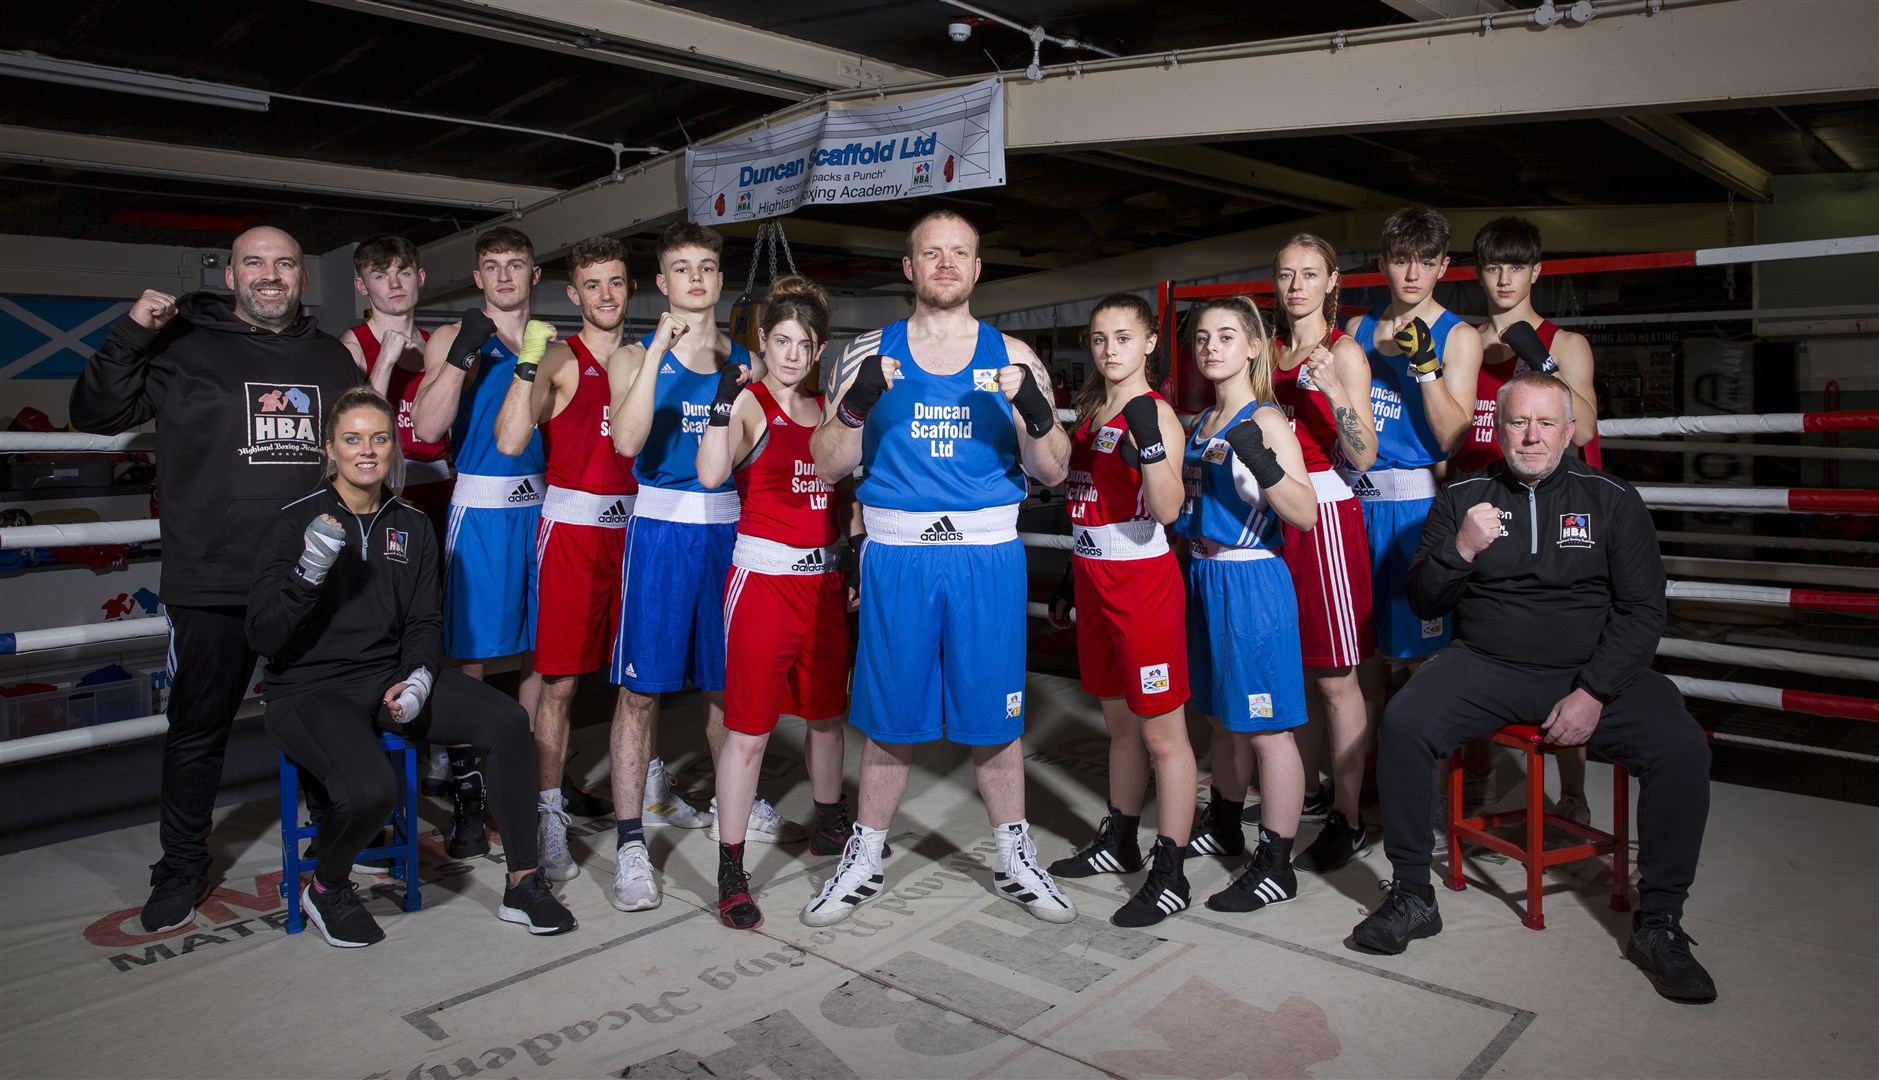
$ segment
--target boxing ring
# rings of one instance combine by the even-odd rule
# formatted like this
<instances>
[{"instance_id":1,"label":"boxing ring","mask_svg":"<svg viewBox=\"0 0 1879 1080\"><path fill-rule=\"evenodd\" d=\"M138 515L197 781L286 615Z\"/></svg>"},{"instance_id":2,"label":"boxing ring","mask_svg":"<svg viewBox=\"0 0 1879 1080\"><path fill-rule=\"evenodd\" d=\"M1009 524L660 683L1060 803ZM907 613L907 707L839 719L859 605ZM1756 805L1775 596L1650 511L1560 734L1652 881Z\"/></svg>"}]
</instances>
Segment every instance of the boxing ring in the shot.
<instances>
[{"instance_id":1,"label":"boxing ring","mask_svg":"<svg viewBox=\"0 0 1879 1080\"><path fill-rule=\"evenodd\" d=\"M1879 615L1879 541L1664 530L1659 535L1663 544L1790 550L1849 557L1842 563L1787 562L1665 555L1668 599L1762 612L1816 612L1849 619ZM1605 449L1673 454L1724 453L1838 461L1879 461L1879 448L1675 440L1690 436L1812 435L1834 440L1841 433L1879 430L1879 409L1817 412L1604 419L1598 425ZM1639 484L1636 489L1653 510L1710 513L1858 516L1879 515L1879 490ZM1547 276L1727 265L1879 251L1879 235L1817 241L1546 261ZM1870 684L1879 681L1879 661L1800 648L1760 648L1666 636L1656 652L1665 659ZM1879 698L1761 685L1736 679L1670 675L1686 697L1813 717L1879 723ZM26 655L79 646L144 642L167 635L167 618L145 618L0 634L0 655ZM161 714L0 742L0 766L159 735L168 727ZM0 550L155 542L160 534L157 520L0 527ZM0 453L117 453L154 450L154 435L143 433L107 437L70 433L0 433ZM1158 288L1164 356L1173 357L1178 303L1235 295L1272 296L1271 280L1189 286L1163 281ZM1879 755L1717 731L1717 741L1875 763ZM1068 534L1021 532L1027 549L1069 550ZM1793 316L1782 312L1743 310L1697 314L1733 320ZM1383 285L1381 273L1352 273L1341 278L1346 289ZM1474 280L1474 267L1452 267L1444 281ZM1183 389L1177 362L1169 375L1178 398ZM1614 318L1634 324L1654 317L1625 315ZM1044 604L1029 604L1032 617L1044 617ZM1574 323L1611 321L1588 318L1565 320Z\"/></svg>"}]
</instances>

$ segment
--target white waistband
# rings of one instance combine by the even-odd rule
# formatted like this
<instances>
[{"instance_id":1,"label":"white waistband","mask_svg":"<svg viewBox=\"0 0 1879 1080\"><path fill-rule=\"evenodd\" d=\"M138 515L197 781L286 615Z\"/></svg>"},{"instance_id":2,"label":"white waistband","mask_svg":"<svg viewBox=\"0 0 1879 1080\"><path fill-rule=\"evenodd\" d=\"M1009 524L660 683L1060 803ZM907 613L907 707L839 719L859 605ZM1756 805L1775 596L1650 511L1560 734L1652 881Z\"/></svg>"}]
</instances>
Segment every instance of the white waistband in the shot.
<instances>
[{"instance_id":1,"label":"white waistband","mask_svg":"<svg viewBox=\"0 0 1879 1080\"><path fill-rule=\"evenodd\" d=\"M732 566L750 571L772 575L812 575L838 571L842 548L838 546L801 548L759 537L738 534L733 551Z\"/></svg>"},{"instance_id":2,"label":"white waistband","mask_svg":"<svg viewBox=\"0 0 1879 1080\"><path fill-rule=\"evenodd\" d=\"M1221 544L1204 538L1196 538L1191 541L1190 554L1195 558L1223 561L1253 561L1276 557L1274 551L1261 547L1241 547Z\"/></svg>"},{"instance_id":3,"label":"white waistband","mask_svg":"<svg viewBox=\"0 0 1879 1080\"><path fill-rule=\"evenodd\" d=\"M420 461L405 459L405 486L409 487L446 481L452 478L453 473L450 463L447 459Z\"/></svg>"},{"instance_id":4,"label":"white waistband","mask_svg":"<svg viewBox=\"0 0 1879 1080\"><path fill-rule=\"evenodd\" d=\"M641 485L634 511L637 516L673 522L697 524L717 524L734 523L739 519L740 504L735 490L698 492Z\"/></svg>"},{"instance_id":5,"label":"white waistband","mask_svg":"<svg viewBox=\"0 0 1879 1080\"><path fill-rule=\"evenodd\" d=\"M1073 526L1073 554L1085 558L1113 561L1128 561L1152 558L1166 553L1170 550L1163 525L1151 519L1095 526Z\"/></svg>"},{"instance_id":6,"label":"white waistband","mask_svg":"<svg viewBox=\"0 0 1879 1080\"><path fill-rule=\"evenodd\" d=\"M976 510L936 511L913 512L870 507L863 507L864 526L870 542L912 546L936 544L991 545L1016 540L1017 534L1018 505L1012 504Z\"/></svg>"},{"instance_id":7,"label":"white waistband","mask_svg":"<svg viewBox=\"0 0 1879 1080\"><path fill-rule=\"evenodd\" d=\"M553 486L549 486L542 507L543 520L559 523L610 528L624 528L635 509L635 495L606 495Z\"/></svg>"},{"instance_id":8,"label":"white waistband","mask_svg":"<svg viewBox=\"0 0 1879 1080\"><path fill-rule=\"evenodd\" d=\"M1353 497L1352 487L1335 469L1323 469L1308 474L1316 495L1316 501L1320 503L1335 502Z\"/></svg>"},{"instance_id":9,"label":"white waistband","mask_svg":"<svg viewBox=\"0 0 1879 1080\"><path fill-rule=\"evenodd\" d=\"M450 502L452 506L487 509L510 509L537 506L542 502L547 486L544 474L516 476L493 476L458 473Z\"/></svg>"},{"instance_id":10,"label":"white waistband","mask_svg":"<svg viewBox=\"0 0 1879 1080\"><path fill-rule=\"evenodd\" d=\"M1359 499L1383 501L1404 501L1435 498L1437 487L1433 471L1427 468L1412 469L1374 469L1356 476L1348 482Z\"/></svg>"}]
</instances>

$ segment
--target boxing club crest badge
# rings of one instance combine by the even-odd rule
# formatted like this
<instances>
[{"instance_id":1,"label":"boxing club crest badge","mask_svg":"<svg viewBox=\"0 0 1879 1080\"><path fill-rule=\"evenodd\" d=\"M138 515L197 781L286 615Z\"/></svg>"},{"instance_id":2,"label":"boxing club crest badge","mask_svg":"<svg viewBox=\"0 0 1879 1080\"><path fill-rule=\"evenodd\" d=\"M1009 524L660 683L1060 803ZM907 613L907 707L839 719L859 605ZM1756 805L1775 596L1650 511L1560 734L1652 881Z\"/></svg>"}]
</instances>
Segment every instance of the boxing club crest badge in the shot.
<instances>
[{"instance_id":1,"label":"boxing club crest badge","mask_svg":"<svg viewBox=\"0 0 1879 1080\"><path fill-rule=\"evenodd\" d=\"M1596 545L1591 535L1590 515L1581 513L1568 513L1560 515L1560 525L1557 546L1561 548L1590 548Z\"/></svg>"},{"instance_id":2,"label":"boxing club crest badge","mask_svg":"<svg viewBox=\"0 0 1879 1080\"><path fill-rule=\"evenodd\" d=\"M317 464L321 459L318 425L323 412L319 386L310 384L249 383L245 384L247 404L248 444L238 450L251 464Z\"/></svg>"}]
</instances>

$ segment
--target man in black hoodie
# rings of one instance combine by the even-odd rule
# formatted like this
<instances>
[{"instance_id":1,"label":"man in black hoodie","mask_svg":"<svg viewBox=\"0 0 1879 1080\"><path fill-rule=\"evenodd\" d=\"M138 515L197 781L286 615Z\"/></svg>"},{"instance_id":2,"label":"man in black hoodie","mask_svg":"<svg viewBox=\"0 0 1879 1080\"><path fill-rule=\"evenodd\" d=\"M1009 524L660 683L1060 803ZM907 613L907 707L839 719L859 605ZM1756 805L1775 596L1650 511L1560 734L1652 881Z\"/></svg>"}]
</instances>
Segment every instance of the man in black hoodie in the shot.
<instances>
[{"instance_id":1,"label":"man in black hoodie","mask_svg":"<svg viewBox=\"0 0 1879 1080\"><path fill-rule=\"evenodd\" d=\"M161 808L162 858L152 866L152 892L142 911L142 925L151 934L187 924L207 887L208 837L229 732L257 660L244 635L244 612L258 539L283 505L319 484L321 471L320 433L325 411L347 387L364 380L347 351L300 310L307 276L299 243L279 229L258 226L235 238L225 280L235 300L204 291L177 298L146 289L87 363L71 397L70 418L79 431L114 435L156 419L163 559L161 593L171 623L169 728L164 745Z\"/></svg>"},{"instance_id":2,"label":"man in black hoodie","mask_svg":"<svg viewBox=\"0 0 1879 1080\"><path fill-rule=\"evenodd\" d=\"M1387 900L1352 932L1357 946L1389 954L1442 930L1430 880L1432 811L1437 763L1467 741L1511 723L1539 725L1550 744L1587 746L1639 778L1639 908L1625 952L1667 999L1695 1003L1715 1000L1715 983L1691 954L1679 920L1695 872L1707 815L1710 755L1703 731L1690 716L1674 683L1649 668L1666 620L1665 576L1653 523L1636 490L1600 470L1565 456L1575 431L1570 390L1554 376L1533 371L1514 375L1498 394L1495 429L1504 460L1446 487L1437 495L1408 575L1408 603L1423 618L1455 612L1455 641L1427 661L1389 705L1382 724L1376 777L1393 879Z\"/></svg>"}]
</instances>

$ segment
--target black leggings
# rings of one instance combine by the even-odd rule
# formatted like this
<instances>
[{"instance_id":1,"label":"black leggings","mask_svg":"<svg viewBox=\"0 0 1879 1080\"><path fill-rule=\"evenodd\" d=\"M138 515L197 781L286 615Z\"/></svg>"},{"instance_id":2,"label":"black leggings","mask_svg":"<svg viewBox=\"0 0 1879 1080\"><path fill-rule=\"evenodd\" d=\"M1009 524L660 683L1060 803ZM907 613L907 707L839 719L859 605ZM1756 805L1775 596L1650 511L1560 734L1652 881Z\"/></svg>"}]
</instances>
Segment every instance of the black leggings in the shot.
<instances>
[{"instance_id":1,"label":"black leggings","mask_svg":"<svg viewBox=\"0 0 1879 1080\"><path fill-rule=\"evenodd\" d=\"M1438 761L1471 739L1511 723L1543 723L1553 705L1572 690L1575 669L1529 667L1498 660L1457 641L1430 658L1389 703L1381 724L1377 777L1387 851L1396 879L1415 885L1430 882L1431 821ZM1624 766L1641 784L1637 808L1640 909L1648 914L1680 915L1695 874L1708 811L1710 752L1703 730L1690 716L1676 687L1662 675L1648 669L1605 707L1587 745L1595 752Z\"/></svg>"},{"instance_id":2,"label":"black leggings","mask_svg":"<svg viewBox=\"0 0 1879 1080\"><path fill-rule=\"evenodd\" d=\"M326 788L333 804L321 819L316 878L330 884L345 881L355 857L378 834L397 801L397 771L379 746L376 732L384 687L369 683L311 690L267 702L265 721L270 736L285 754ZM455 670L443 670L419 718L405 725L386 723L386 731L443 745L472 745L482 750L490 801L510 871L534 869L537 861L534 793L536 756L526 714L517 701Z\"/></svg>"}]
</instances>

